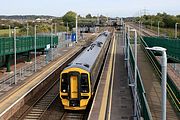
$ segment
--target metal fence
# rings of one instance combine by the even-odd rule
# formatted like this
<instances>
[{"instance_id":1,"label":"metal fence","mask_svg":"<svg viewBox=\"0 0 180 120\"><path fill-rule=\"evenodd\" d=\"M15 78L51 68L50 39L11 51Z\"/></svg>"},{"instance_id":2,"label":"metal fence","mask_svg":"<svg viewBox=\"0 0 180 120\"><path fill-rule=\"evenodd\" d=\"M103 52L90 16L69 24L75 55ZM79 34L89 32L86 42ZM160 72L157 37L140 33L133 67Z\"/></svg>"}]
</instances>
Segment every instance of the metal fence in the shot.
<instances>
[{"instance_id":1,"label":"metal fence","mask_svg":"<svg viewBox=\"0 0 180 120\"><path fill-rule=\"evenodd\" d=\"M143 83L142 84L142 80L138 67L137 70L137 96L138 94L137 99L137 107L138 111L135 112L137 112L137 116L138 115L144 119L145 120L152 120L152 116L150 110L146 97L146 95L144 94L146 94ZM135 62L134 55L131 47L130 46L129 51L130 55L129 56L130 68L132 72L131 73L134 73L134 69L136 68L134 68L135 64L134 66ZM133 80L131 80L131 83L133 83ZM131 77L131 79L135 79L132 77ZM131 74L131 76L134 75L132 74Z\"/></svg>"},{"instance_id":2,"label":"metal fence","mask_svg":"<svg viewBox=\"0 0 180 120\"><path fill-rule=\"evenodd\" d=\"M170 68L174 68L173 69L180 77L180 63L170 63L168 64L172 67Z\"/></svg>"},{"instance_id":3,"label":"metal fence","mask_svg":"<svg viewBox=\"0 0 180 120\"><path fill-rule=\"evenodd\" d=\"M35 71L35 67L33 66L35 66L34 62L31 62L21 68L17 70L16 75L16 80L19 82L23 80L34 73ZM6 91L6 89L12 88L8 86L10 86L15 83L14 73L9 73L9 74L5 76L0 79L0 91ZM37 60L37 67L38 69L41 68L41 67L46 65L44 58L44 56L40 56Z\"/></svg>"},{"instance_id":4,"label":"metal fence","mask_svg":"<svg viewBox=\"0 0 180 120\"><path fill-rule=\"evenodd\" d=\"M143 37L143 39L149 47L158 46L163 47L167 49L167 53L168 57L176 61L180 62L180 40L175 39L171 39L156 37Z\"/></svg>"},{"instance_id":5,"label":"metal fence","mask_svg":"<svg viewBox=\"0 0 180 120\"><path fill-rule=\"evenodd\" d=\"M138 67L136 68L137 74L137 96L136 101L137 99L136 105L137 107L137 111L135 111L138 118L138 119L142 119L141 118L145 120L152 120L152 117L148 103L146 98L146 94L142 80ZM135 69L135 59L131 45L131 43L128 43L128 34L126 39L125 44L126 46L125 53L128 57L127 65L128 67L128 73L129 83L131 87L131 83L133 86L133 84L135 80L134 76L135 72L134 73ZM132 90L132 92L135 100L135 91L133 87ZM132 41L131 37L129 42Z\"/></svg>"},{"instance_id":6,"label":"metal fence","mask_svg":"<svg viewBox=\"0 0 180 120\"><path fill-rule=\"evenodd\" d=\"M23 52L27 52L31 50L34 50L34 37L30 37L30 36L28 37L17 37L16 42L16 52L19 53ZM0 56L8 55L13 54L14 54L14 39L11 37L1 37L0 40ZM37 36L36 41L36 49L39 49L46 48L46 45L49 44L52 46L54 46L58 44L58 38L57 36L53 36L52 42L51 40L51 36Z\"/></svg>"}]
</instances>

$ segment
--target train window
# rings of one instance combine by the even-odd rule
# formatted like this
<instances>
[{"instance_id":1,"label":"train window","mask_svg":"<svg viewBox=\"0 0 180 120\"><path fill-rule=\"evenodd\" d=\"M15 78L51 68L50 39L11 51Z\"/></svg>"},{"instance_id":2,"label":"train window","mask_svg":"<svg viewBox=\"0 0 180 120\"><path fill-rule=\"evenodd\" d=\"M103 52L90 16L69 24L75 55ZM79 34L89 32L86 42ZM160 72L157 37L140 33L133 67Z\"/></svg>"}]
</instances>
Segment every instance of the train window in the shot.
<instances>
[{"instance_id":1,"label":"train window","mask_svg":"<svg viewBox=\"0 0 180 120\"><path fill-rule=\"evenodd\" d=\"M100 47L102 46L100 45L104 43L101 42L97 42L97 46Z\"/></svg>"},{"instance_id":2,"label":"train window","mask_svg":"<svg viewBox=\"0 0 180 120\"><path fill-rule=\"evenodd\" d=\"M63 73L62 75L61 84L61 92L65 92L64 93L68 91L68 74L67 73Z\"/></svg>"},{"instance_id":3,"label":"train window","mask_svg":"<svg viewBox=\"0 0 180 120\"><path fill-rule=\"evenodd\" d=\"M88 77L88 74L82 73L81 76L81 92L86 93L90 92L89 91Z\"/></svg>"}]
</instances>

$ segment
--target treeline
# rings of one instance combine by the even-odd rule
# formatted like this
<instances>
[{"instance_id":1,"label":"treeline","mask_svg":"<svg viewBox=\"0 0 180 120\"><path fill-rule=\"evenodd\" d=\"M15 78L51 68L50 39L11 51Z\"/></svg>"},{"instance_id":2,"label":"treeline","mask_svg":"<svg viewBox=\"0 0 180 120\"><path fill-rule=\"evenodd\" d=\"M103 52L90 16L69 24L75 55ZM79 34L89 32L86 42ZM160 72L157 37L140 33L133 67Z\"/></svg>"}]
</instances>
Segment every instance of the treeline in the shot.
<instances>
[{"instance_id":1,"label":"treeline","mask_svg":"<svg viewBox=\"0 0 180 120\"><path fill-rule=\"evenodd\" d=\"M157 13L157 15L146 15L139 17L138 17L135 19L137 23L139 21L143 22L143 24L147 25L151 25L152 23L152 26L157 26L159 20L160 22L160 27L169 28L174 28L176 23L180 23L180 15L175 15L177 16L170 15L164 12L165 13Z\"/></svg>"},{"instance_id":2,"label":"treeline","mask_svg":"<svg viewBox=\"0 0 180 120\"><path fill-rule=\"evenodd\" d=\"M56 18L54 16L42 15L14 15L8 16L4 15L0 15L0 19L19 19L24 20L22 19L27 20L33 20L39 18L47 19Z\"/></svg>"},{"instance_id":3,"label":"treeline","mask_svg":"<svg viewBox=\"0 0 180 120\"><path fill-rule=\"evenodd\" d=\"M61 24L64 24L64 26L68 26L68 27L71 32L72 28L76 27L75 26L76 16L77 13L76 13L72 11L68 11L64 16L57 18L53 19L53 22ZM91 14L87 14L87 15L83 17L83 16L78 15L78 26L93 26L97 24L98 17L96 16L92 16ZM102 15L100 15L99 18L99 24L103 24L107 21L107 17Z\"/></svg>"},{"instance_id":4,"label":"treeline","mask_svg":"<svg viewBox=\"0 0 180 120\"><path fill-rule=\"evenodd\" d=\"M72 30L75 26L76 19L76 15L77 13L73 11L68 11L66 14L60 17L47 16L39 15L41 16L31 15L27 15L23 16L19 15L9 16L0 16L0 30L5 30L9 29L9 24L12 30L14 27L18 27L18 29L19 29L17 34L20 36L26 35L27 31L27 22L29 30L28 28L29 35L34 35L34 26L37 25L37 33L50 33L51 31L51 27L52 23L56 23L57 32L66 31L68 27L69 32L70 31L72 31ZM99 18L96 16L92 16L91 14L87 14L85 17L78 15L78 26L85 26L96 25L98 20L99 20L99 24L104 24L107 20L106 16L100 15ZM46 19L45 21L41 21L35 20L38 18L42 19ZM8 33L5 33L1 36L8 36ZM53 24L53 31L54 33L55 25L55 24Z\"/></svg>"}]
</instances>

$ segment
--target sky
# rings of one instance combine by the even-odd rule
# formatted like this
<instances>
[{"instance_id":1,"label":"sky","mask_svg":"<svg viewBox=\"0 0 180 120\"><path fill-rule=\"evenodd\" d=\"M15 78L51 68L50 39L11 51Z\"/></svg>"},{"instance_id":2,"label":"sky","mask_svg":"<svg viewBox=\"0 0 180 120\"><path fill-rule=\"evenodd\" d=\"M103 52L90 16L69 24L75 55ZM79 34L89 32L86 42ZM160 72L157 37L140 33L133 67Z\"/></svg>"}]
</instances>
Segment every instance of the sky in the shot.
<instances>
[{"instance_id":1,"label":"sky","mask_svg":"<svg viewBox=\"0 0 180 120\"><path fill-rule=\"evenodd\" d=\"M103 15L113 17L130 17L137 16L142 13L146 12L146 14L155 14L159 12L165 12L169 14L174 15L180 14L180 0L1 0L0 6L0 15L47 15L58 16L62 16L67 12L71 10L75 12L76 12L82 16L84 16L90 13L93 15Z\"/></svg>"}]
</instances>

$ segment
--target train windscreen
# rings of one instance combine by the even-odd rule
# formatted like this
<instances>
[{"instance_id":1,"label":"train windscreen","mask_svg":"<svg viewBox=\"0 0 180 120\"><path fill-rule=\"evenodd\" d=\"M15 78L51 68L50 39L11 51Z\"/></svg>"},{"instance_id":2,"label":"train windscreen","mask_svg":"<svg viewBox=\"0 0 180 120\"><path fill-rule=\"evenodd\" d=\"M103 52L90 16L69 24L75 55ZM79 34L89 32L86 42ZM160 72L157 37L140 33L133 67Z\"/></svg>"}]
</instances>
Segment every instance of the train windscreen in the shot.
<instances>
[{"instance_id":1,"label":"train windscreen","mask_svg":"<svg viewBox=\"0 0 180 120\"><path fill-rule=\"evenodd\" d=\"M89 91L88 77L88 74L82 73L81 76L81 92L84 93L88 93Z\"/></svg>"},{"instance_id":2,"label":"train windscreen","mask_svg":"<svg viewBox=\"0 0 180 120\"><path fill-rule=\"evenodd\" d=\"M63 73L62 75L61 84L61 92L65 92L63 93L68 92L68 74L67 73Z\"/></svg>"}]
</instances>

